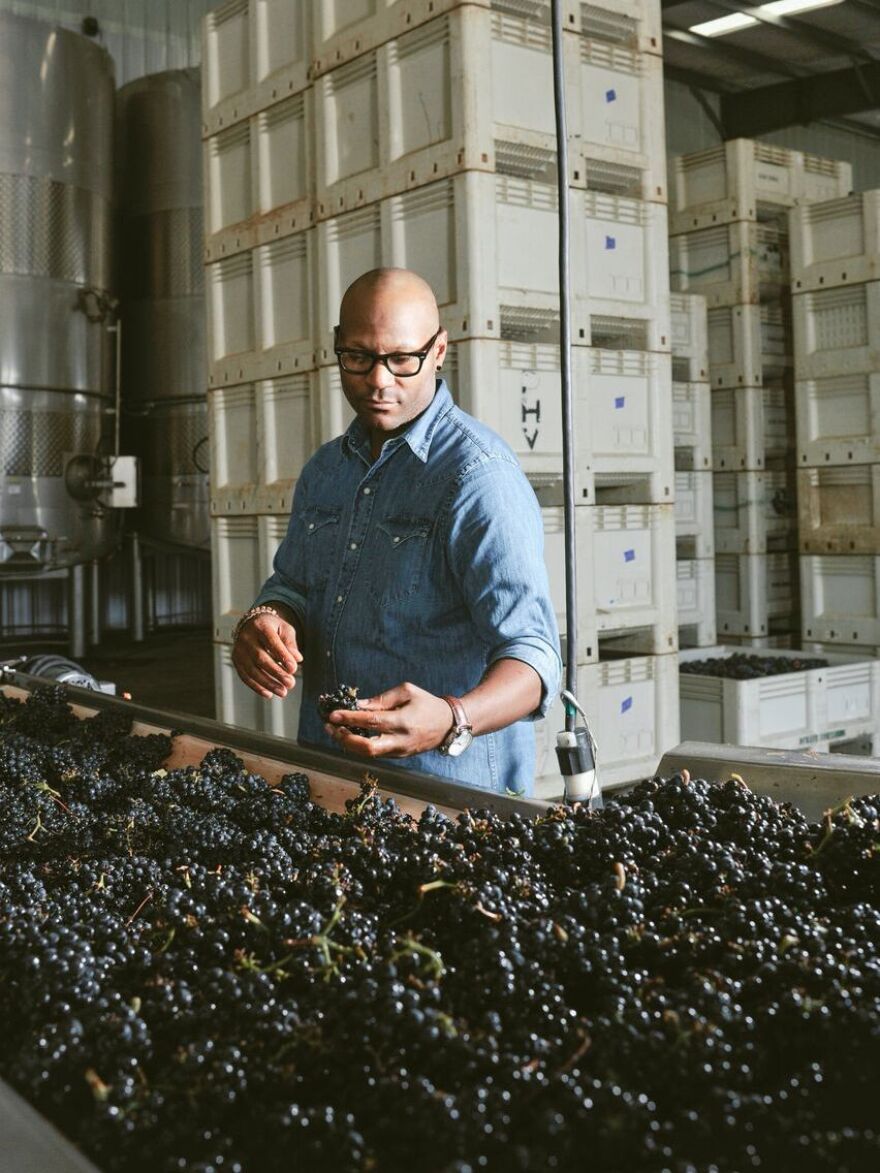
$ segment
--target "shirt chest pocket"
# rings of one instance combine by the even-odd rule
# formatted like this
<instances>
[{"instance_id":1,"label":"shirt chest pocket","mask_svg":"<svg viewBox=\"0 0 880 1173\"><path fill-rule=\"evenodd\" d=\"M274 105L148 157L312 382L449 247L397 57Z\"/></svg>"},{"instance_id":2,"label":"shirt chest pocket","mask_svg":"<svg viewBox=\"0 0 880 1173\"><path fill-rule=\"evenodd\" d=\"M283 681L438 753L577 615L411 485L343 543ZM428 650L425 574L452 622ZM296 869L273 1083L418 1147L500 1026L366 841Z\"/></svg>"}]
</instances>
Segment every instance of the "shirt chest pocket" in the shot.
<instances>
[{"instance_id":1,"label":"shirt chest pocket","mask_svg":"<svg viewBox=\"0 0 880 1173\"><path fill-rule=\"evenodd\" d=\"M369 585L370 593L381 605L399 602L415 594L423 580L428 559L428 541L432 526L430 519L407 516L398 516L378 521L374 529L371 571Z\"/></svg>"},{"instance_id":2,"label":"shirt chest pocket","mask_svg":"<svg viewBox=\"0 0 880 1173\"><path fill-rule=\"evenodd\" d=\"M304 570L306 583L309 588L320 588L328 581L335 556L339 532L340 510L327 507L315 506L306 511L303 517L304 533L305 566Z\"/></svg>"}]
</instances>

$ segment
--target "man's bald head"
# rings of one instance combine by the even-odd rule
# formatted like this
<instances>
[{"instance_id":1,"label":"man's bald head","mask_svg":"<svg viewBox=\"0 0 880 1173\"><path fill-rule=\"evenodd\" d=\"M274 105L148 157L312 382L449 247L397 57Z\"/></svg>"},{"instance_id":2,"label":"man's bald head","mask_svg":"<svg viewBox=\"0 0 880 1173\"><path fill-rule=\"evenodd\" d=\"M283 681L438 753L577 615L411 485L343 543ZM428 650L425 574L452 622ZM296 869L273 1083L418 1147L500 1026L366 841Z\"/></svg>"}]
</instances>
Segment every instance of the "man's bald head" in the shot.
<instances>
[{"instance_id":1,"label":"man's bald head","mask_svg":"<svg viewBox=\"0 0 880 1173\"><path fill-rule=\"evenodd\" d=\"M350 346L354 335L365 329L398 332L411 335L410 341L402 337L394 344L417 346L437 331L439 324L439 313L435 296L429 284L415 272L400 268L383 267L363 273L350 285L343 296L340 308L340 335Z\"/></svg>"}]
</instances>

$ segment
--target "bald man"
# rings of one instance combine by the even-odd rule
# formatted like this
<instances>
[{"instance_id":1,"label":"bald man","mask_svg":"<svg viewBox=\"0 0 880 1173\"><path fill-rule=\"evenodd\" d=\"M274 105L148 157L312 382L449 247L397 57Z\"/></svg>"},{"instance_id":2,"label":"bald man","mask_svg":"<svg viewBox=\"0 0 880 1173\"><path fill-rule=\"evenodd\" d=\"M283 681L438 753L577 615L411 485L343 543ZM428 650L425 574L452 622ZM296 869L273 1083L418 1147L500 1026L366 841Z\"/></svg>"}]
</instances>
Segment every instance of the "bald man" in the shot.
<instances>
[{"instance_id":1,"label":"bald man","mask_svg":"<svg viewBox=\"0 0 880 1173\"><path fill-rule=\"evenodd\" d=\"M299 741L369 759L399 759L398 764L498 792L531 793L536 752L531 721L545 714L558 689L561 669L558 634L543 557L543 529L536 499L512 451L495 433L456 407L439 371L448 345L433 292L420 276L405 270L384 268L365 273L350 286L342 300L335 345L344 393L356 417L344 435L322 446L307 463L297 482L288 532L275 557L274 572L237 628L232 659L242 680L262 697L286 697L301 664L303 687ZM359 711L337 710L322 720L316 703L320 693L333 691L340 682L358 687L362 699Z\"/></svg>"}]
</instances>

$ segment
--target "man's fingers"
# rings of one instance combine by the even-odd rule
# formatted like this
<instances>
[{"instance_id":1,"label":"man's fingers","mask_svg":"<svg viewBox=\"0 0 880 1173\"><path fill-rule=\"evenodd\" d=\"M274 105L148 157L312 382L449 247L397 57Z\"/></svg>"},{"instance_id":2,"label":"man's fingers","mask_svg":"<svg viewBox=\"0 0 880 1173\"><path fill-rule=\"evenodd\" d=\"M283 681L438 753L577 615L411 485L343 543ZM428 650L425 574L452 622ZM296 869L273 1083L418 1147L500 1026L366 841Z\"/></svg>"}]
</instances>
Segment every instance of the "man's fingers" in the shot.
<instances>
[{"instance_id":1,"label":"man's fingers","mask_svg":"<svg viewBox=\"0 0 880 1173\"><path fill-rule=\"evenodd\" d=\"M262 648L257 651L254 659L255 665L268 676L288 688L293 686L293 672L289 672L277 662L269 650Z\"/></svg>"},{"instance_id":2,"label":"man's fingers","mask_svg":"<svg viewBox=\"0 0 880 1173\"><path fill-rule=\"evenodd\" d=\"M364 698L359 701L359 711L380 711L398 708L413 698L407 684L401 684L370 698Z\"/></svg>"},{"instance_id":3,"label":"man's fingers","mask_svg":"<svg viewBox=\"0 0 880 1173\"><path fill-rule=\"evenodd\" d=\"M284 640L277 630L269 630L265 634L262 646L272 658L292 674L296 671L297 665L304 659L296 646L295 635L290 643Z\"/></svg>"},{"instance_id":4,"label":"man's fingers","mask_svg":"<svg viewBox=\"0 0 880 1173\"><path fill-rule=\"evenodd\" d=\"M368 711L362 708L355 710L334 710L327 716L327 721L339 728L349 729L351 727L365 728L383 734L391 734L404 733L406 729L402 722L391 712L383 710Z\"/></svg>"}]
</instances>

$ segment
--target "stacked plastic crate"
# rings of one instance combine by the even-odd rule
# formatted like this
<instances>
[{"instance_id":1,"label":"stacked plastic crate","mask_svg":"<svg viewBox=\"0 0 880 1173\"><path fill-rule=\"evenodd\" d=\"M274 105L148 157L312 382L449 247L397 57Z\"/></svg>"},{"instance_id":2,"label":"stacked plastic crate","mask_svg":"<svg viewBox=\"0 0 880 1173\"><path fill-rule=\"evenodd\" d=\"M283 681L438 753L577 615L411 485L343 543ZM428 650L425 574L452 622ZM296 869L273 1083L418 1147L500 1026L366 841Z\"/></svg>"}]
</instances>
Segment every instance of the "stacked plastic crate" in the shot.
<instances>
[{"instance_id":1,"label":"stacked plastic crate","mask_svg":"<svg viewBox=\"0 0 880 1173\"><path fill-rule=\"evenodd\" d=\"M880 189L795 209L790 216L795 349L799 528L804 640L828 650L855 648L873 656L880 643L880 312Z\"/></svg>"},{"instance_id":2,"label":"stacked plastic crate","mask_svg":"<svg viewBox=\"0 0 880 1173\"><path fill-rule=\"evenodd\" d=\"M733 140L713 149L672 159L670 259L673 289L704 294L708 305L709 360L712 398L714 516L717 622L726 642L788 644L797 628L798 578L796 555L796 471L793 457L794 421L789 250L787 212L791 206L848 192L851 178L849 165L748 140Z\"/></svg>"},{"instance_id":3,"label":"stacked plastic crate","mask_svg":"<svg viewBox=\"0 0 880 1173\"><path fill-rule=\"evenodd\" d=\"M308 4L272 0L230 0L207 15L203 28L203 125L206 204L206 291L208 307L209 408L216 698L219 720L289 736L296 730L298 691L284 705L263 701L239 682L230 659L232 628L271 570L272 558L284 532L296 475L314 447L316 435L313 303L314 196L310 165L313 90L309 80L311 48Z\"/></svg>"},{"instance_id":4,"label":"stacked plastic crate","mask_svg":"<svg viewBox=\"0 0 880 1173\"><path fill-rule=\"evenodd\" d=\"M707 310L705 298L697 294L673 293L670 298L674 428L676 564L679 639L682 647L702 647L714 645L716 638L713 517L712 512L712 467L711 388L708 378Z\"/></svg>"},{"instance_id":5,"label":"stacked plastic crate","mask_svg":"<svg viewBox=\"0 0 880 1173\"><path fill-rule=\"evenodd\" d=\"M375 4L241 0L214 11L206 22L208 185L218 209L209 243L215 450L214 491L220 709L239 723L269 720L231 676L228 641L234 619L250 601L284 530L294 477L312 449L341 432L351 419L333 356L333 332L342 293L356 275L381 263L414 268L433 284L451 343L444 373L459 404L502 434L517 452L544 505L548 562L561 621L564 615L561 485L557 180L549 0ZM580 582L580 695L600 732L607 783L648 773L677 734L671 399L660 10L657 0L606 0L569 6L563 38L571 141L568 197L571 201ZM538 772L561 786L552 745L563 716L557 710L541 728ZM309 70L271 59L304 37L311 20ZM282 108L297 106L298 123L275 132ZM314 172L313 193L302 181Z\"/></svg>"}]
</instances>

